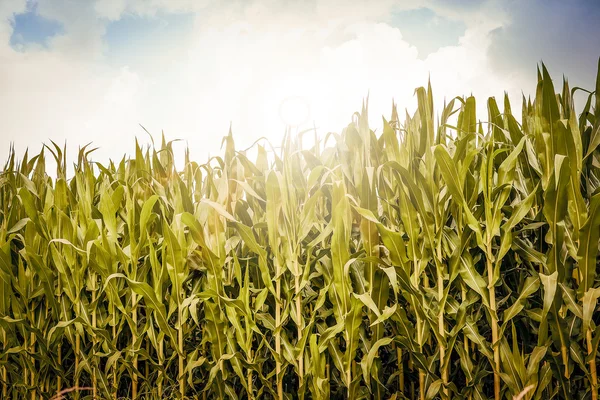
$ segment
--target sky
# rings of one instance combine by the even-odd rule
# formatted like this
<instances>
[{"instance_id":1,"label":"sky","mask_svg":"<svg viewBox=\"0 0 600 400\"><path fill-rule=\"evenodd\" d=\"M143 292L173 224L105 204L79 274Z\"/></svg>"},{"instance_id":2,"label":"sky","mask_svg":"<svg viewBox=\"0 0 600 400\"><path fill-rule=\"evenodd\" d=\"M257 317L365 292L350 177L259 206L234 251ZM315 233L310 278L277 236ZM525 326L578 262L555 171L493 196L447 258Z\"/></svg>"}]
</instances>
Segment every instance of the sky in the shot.
<instances>
[{"instance_id":1,"label":"sky","mask_svg":"<svg viewBox=\"0 0 600 400\"><path fill-rule=\"evenodd\" d=\"M181 139L174 147L180 153L188 145L193 159L201 161L220 153L221 140L231 126L237 147L243 150L263 135L278 146L288 123L296 131L316 127L320 138L330 131L341 132L368 95L370 127L381 132L381 117L390 117L392 101L412 114L416 106L415 88L432 82L437 113L446 99L473 94L478 100L478 119L486 120L485 98L492 96L501 99L507 91L513 103L513 112L520 110L521 96L534 94L537 63L544 61L558 85L565 75L571 85L593 88L600 54L600 1L593 0L404 0L302 0L0 0L0 164L5 162L12 144L20 155L28 148L35 153L51 140L68 148L74 158L78 148L90 142L99 149L91 156L96 161L118 160L134 151L136 138L145 146L152 140L140 124L158 140L163 130L168 140Z\"/></svg>"}]
</instances>

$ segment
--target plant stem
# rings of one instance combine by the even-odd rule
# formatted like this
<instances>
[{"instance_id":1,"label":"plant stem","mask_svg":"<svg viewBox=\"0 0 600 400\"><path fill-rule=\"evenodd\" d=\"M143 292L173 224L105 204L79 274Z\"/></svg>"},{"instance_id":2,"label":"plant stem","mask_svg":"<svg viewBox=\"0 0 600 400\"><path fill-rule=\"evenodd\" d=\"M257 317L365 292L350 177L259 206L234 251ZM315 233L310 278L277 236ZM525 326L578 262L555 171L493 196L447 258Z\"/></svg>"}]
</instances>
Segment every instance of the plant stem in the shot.
<instances>
[{"instance_id":1,"label":"plant stem","mask_svg":"<svg viewBox=\"0 0 600 400\"><path fill-rule=\"evenodd\" d=\"M416 318L417 341L419 348L419 352L422 353L423 349L423 324L419 315L419 314L415 312ZM425 371L419 367L419 396L420 400L425 400ZM419 270L419 260L414 256L413 264L414 268L413 281L415 287L419 289L420 276L417 274ZM419 299L414 298L415 305ZM424 282L425 287L428 287L427 282ZM413 385L412 381L410 385Z\"/></svg>"},{"instance_id":2,"label":"plant stem","mask_svg":"<svg viewBox=\"0 0 600 400\"><path fill-rule=\"evenodd\" d=\"M252 368L248 368L247 373L247 385L248 399L251 400L253 399L253 395L252 372ZM251 330L247 331L247 336L246 340L247 340L249 344L248 359L249 363L251 363L253 358L252 349L252 344L253 334ZM255 305L255 298L251 296L250 300L251 308L254 309ZM249 326L251 320L248 316L246 319L246 326ZM248 268L248 265L245 267Z\"/></svg>"},{"instance_id":3,"label":"plant stem","mask_svg":"<svg viewBox=\"0 0 600 400\"><path fill-rule=\"evenodd\" d=\"M463 345L464 345L465 356L468 360L469 358L469 341L466 335L464 337L464 341ZM466 301L467 295L467 291L466 286L464 282L462 282L461 285L461 290L462 294L461 295L462 301ZM467 377L465 377L465 385L469 385L469 381ZM470 400L472 396L469 392L468 399Z\"/></svg>"},{"instance_id":4,"label":"plant stem","mask_svg":"<svg viewBox=\"0 0 600 400\"><path fill-rule=\"evenodd\" d=\"M589 362L590 368L591 378L591 383L592 389L591 387L592 400L598 400L597 377L597 373L595 357L592 357ZM588 356L594 353L592 345L592 330L588 329L586 333L587 344Z\"/></svg>"},{"instance_id":5,"label":"plant stem","mask_svg":"<svg viewBox=\"0 0 600 400\"><path fill-rule=\"evenodd\" d=\"M276 302L275 306L276 320L275 329L276 327L276 334L275 338L276 344L276 352L279 356L281 353L281 339L279 331L281 322L281 312L280 295L281 291L280 272L280 268L279 263L277 263L276 270ZM281 369L281 365L280 361L276 361L276 375L277 387L278 399L281 400L283 399L283 394L282 381L280 378Z\"/></svg>"},{"instance_id":6,"label":"plant stem","mask_svg":"<svg viewBox=\"0 0 600 400\"><path fill-rule=\"evenodd\" d=\"M408 358L408 367L410 372L414 371L414 367L412 359L412 355L413 354L409 353ZM415 392L414 390L415 386L414 384L414 380L411 380L410 383L410 399L413 400L414 400L414 396Z\"/></svg>"},{"instance_id":7,"label":"plant stem","mask_svg":"<svg viewBox=\"0 0 600 400\"><path fill-rule=\"evenodd\" d=\"M250 368L248 368L247 375L248 399L253 399L253 395L252 376L252 369ZM249 357L251 360L252 354L252 350L250 347L249 353Z\"/></svg>"},{"instance_id":8,"label":"plant stem","mask_svg":"<svg viewBox=\"0 0 600 400\"><path fill-rule=\"evenodd\" d=\"M61 280L59 277L57 287L58 285L58 303L59 307L62 307L62 287ZM57 351L58 355L57 353L58 364L62 366L62 341L60 338ZM60 394L62 383L62 379L60 375L57 378L57 396L59 392ZM59 230L60 228L60 222L59 224Z\"/></svg>"},{"instance_id":9,"label":"plant stem","mask_svg":"<svg viewBox=\"0 0 600 400\"><path fill-rule=\"evenodd\" d=\"M58 350L58 364L61 365L62 365L62 345L59 341ZM59 393L61 391L62 379L60 375L57 378L57 393Z\"/></svg>"},{"instance_id":10,"label":"plant stem","mask_svg":"<svg viewBox=\"0 0 600 400\"><path fill-rule=\"evenodd\" d=\"M500 400L500 388L501 384L499 372L500 370L500 353L497 345L498 337L498 323L496 313L496 308L495 289L493 283L493 270L492 257L491 238L488 237L487 244L487 253L486 258L488 277L488 286L490 299L490 303L492 326L492 343L494 358L494 362L495 366L494 371L494 400Z\"/></svg>"},{"instance_id":11,"label":"plant stem","mask_svg":"<svg viewBox=\"0 0 600 400\"><path fill-rule=\"evenodd\" d=\"M7 398L7 371L6 366L3 366L2 368L3 386L2 390L3 398ZM6 350L7 344L6 346L7 339L6 330L2 329L3 343L3 350ZM7 359L8 361L8 357L7 355Z\"/></svg>"},{"instance_id":12,"label":"plant stem","mask_svg":"<svg viewBox=\"0 0 600 400\"><path fill-rule=\"evenodd\" d=\"M32 354L35 354L35 335L32 331L30 334L30 350L32 355L31 358L31 368L30 383L33 388L31 395L31 400L35 400L36 396L35 381L35 359ZM34 309L31 309L31 324L34 325L35 323L35 313ZM31 282L31 288L33 292L33 279Z\"/></svg>"},{"instance_id":13,"label":"plant stem","mask_svg":"<svg viewBox=\"0 0 600 400\"><path fill-rule=\"evenodd\" d=\"M163 394L162 383L164 378L162 369L164 356L163 355L163 341L162 339L159 343L159 356L158 354L159 364L161 369L160 376L158 380L158 395L162 398Z\"/></svg>"},{"instance_id":14,"label":"plant stem","mask_svg":"<svg viewBox=\"0 0 600 400\"><path fill-rule=\"evenodd\" d=\"M351 363L351 370L352 372L350 376L349 374L349 378L353 377L351 376L356 376L356 364L354 360L352 360ZM352 380L350 379L349 379L348 390L349 395L348 399L352 399L350 396L350 389L352 384ZM350 375L350 371L349 369L349 373Z\"/></svg>"},{"instance_id":15,"label":"plant stem","mask_svg":"<svg viewBox=\"0 0 600 400\"><path fill-rule=\"evenodd\" d=\"M302 315L301 310L300 285L299 275L295 275L296 301L296 315L298 323L297 328L297 340L300 344L302 337L302 326L301 321ZM299 380L299 386L301 386L303 381L303 355L301 350L298 358ZM298 264L296 261L296 267Z\"/></svg>"},{"instance_id":16,"label":"plant stem","mask_svg":"<svg viewBox=\"0 0 600 400\"><path fill-rule=\"evenodd\" d=\"M404 393L404 368L402 358L403 358L402 349L399 347L396 348L397 352L397 360L399 375L399 389L401 393Z\"/></svg>"},{"instance_id":17,"label":"plant stem","mask_svg":"<svg viewBox=\"0 0 600 400\"><path fill-rule=\"evenodd\" d=\"M31 359L32 367L30 379L30 383L33 388L31 395L31 400L35 400L37 396L36 395L36 391L35 386L36 388L35 375L35 357L34 359L32 355ZM35 334L31 332L30 336L31 346L31 351L33 355L35 352Z\"/></svg>"},{"instance_id":18,"label":"plant stem","mask_svg":"<svg viewBox=\"0 0 600 400\"><path fill-rule=\"evenodd\" d=\"M97 388L96 365L96 361L94 358L92 369L92 378L93 396L93 400L97 400ZM94 273L93 278L92 301L92 302L96 302L96 276ZM92 324L93 328L96 328L97 322L96 310L95 307L92 311ZM95 351L96 341L95 334L92 341L93 343L93 351Z\"/></svg>"},{"instance_id":19,"label":"plant stem","mask_svg":"<svg viewBox=\"0 0 600 400\"><path fill-rule=\"evenodd\" d=\"M136 304L137 298L136 293L132 291L131 295L132 305L132 316L133 324L132 339L132 343L135 347L135 343L137 340L137 320L138 322ZM134 351L133 359L133 363L134 371L132 375L132 399L135 400L137 397L138 381L138 377L136 371L138 367L138 361L136 353Z\"/></svg>"},{"instance_id":20,"label":"plant stem","mask_svg":"<svg viewBox=\"0 0 600 400\"><path fill-rule=\"evenodd\" d=\"M144 381L147 385L148 382L148 378L150 373L149 365L149 361L147 359L144 363L145 370L144 377ZM146 338L145 342L146 344L146 350L147 354L150 354L151 349L150 348L150 343L148 339Z\"/></svg>"},{"instance_id":21,"label":"plant stem","mask_svg":"<svg viewBox=\"0 0 600 400\"><path fill-rule=\"evenodd\" d=\"M437 258L438 262L436 266L438 286L438 302L441 302L444 294L444 283L442 267L442 263L441 242L436 246ZM448 368L443 366L446 350L445 346L440 344L440 366L444 387L443 391L447 398L449 394L447 387L449 374L448 373ZM439 334L445 339L445 332L444 309L440 306L438 321Z\"/></svg>"},{"instance_id":22,"label":"plant stem","mask_svg":"<svg viewBox=\"0 0 600 400\"><path fill-rule=\"evenodd\" d=\"M203 341L202 348L202 352L206 357L207 353L206 346L204 342ZM208 392L204 391L202 393L202 399L205 400L207 399L207 393Z\"/></svg>"},{"instance_id":23,"label":"plant stem","mask_svg":"<svg viewBox=\"0 0 600 400\"><path fill-rule=\"evenodd\" d=\"M446 386L448 382L448 373L447 368L444 368L443 366L446 350L444 345L440 344L440 366L444 387L443 392L448 396L448 390ZM445 332L444 311L442 307L440 307L438 319L439 333L443 339L445 337ZM442 273L438 267L438 296L439 302L443 297L443 277Z\"/></svg>"},{"instance_id":24,"label":"plant stem","mask_svg":"<svg viewBox=\"0 0 600 400\"><path fill-rule=\"evenodd\" d=\"M80 358L80 345L81 347L80 337L76 330L75 333L75 339L76 343L75 356L75 388L76 386L75 397L79 399L79 376L78 374Z\"/></svg>"},{"instance_id":25,"label":"plant stem","mask_svg":"<svg viewBox=\"0 0 600 400\"><path fill-rule=\"evenodd\" d=\"M178 308L178 327L179 325L178 334L178 338L179 360L179 389L180 395L182 400L185 398L185 391L184 370L183 347L183 319L181 307L180 305Z\"/></svg>"},{"instance_id":26,"label":"plant stem","mask_svg":"<svg viewBox=\"0 0 600 400\"><path fill-rule=\"evenodd\" d=\"M116 361L113 365L113 377L114 399L117 400L118 390L117 367L117 365ZM116 319L115 308L113 304L112 306L113 324L112 330L113 338L115 342L115 347L117 344Z\"/></svg>"}]
</instances>

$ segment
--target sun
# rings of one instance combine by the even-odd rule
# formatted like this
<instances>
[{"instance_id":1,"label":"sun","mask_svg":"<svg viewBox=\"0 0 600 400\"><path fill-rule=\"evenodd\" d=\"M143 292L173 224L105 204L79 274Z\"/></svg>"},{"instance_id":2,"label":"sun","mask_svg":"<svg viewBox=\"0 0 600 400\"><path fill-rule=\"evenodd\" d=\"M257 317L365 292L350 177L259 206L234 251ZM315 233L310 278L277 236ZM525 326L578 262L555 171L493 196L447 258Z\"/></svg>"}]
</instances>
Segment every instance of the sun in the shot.
<instances>
[{"instance_id":1,"label":"sun","mask_svg":"<svg viewBox=\"0 0 600 400\"><path fill-rule=\"evenodd\" d=\"M292 96L288 96L281 101L279 107L279 114L282 121L288 126L295 127L302 125L308 121L310 117L310 106L308 101L305 97L297 95Z\"/></svg>"}]
</instances>

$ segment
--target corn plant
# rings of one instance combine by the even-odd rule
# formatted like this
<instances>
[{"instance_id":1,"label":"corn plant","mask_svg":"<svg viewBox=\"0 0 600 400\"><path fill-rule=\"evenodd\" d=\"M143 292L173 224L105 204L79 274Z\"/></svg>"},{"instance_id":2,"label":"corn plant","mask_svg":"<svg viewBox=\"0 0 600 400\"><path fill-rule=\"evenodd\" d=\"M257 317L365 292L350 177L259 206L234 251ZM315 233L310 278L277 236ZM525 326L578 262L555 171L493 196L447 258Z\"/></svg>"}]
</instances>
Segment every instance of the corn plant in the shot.
<instances>
[{"instance_id":1,"label":"corn plant","mask_svg":"<svg viewBox=\"0 0 600 400\"><path fill-rule=\"evenodd\" d=\"M147 147L135 143L133 157L105 163L93 162L94 150L84 145L69 166L66 150L52 142L32 158L27 151L20 159L12 148L0 177L0 379L2 398L51 398L64 395L80 399L158 398L239 399L485 399L598 398L597 354L600 335L597 311L600 287L597 276L600 227L600 64L595 90L571 89L565 79L559 93L544 64L540 66L535 96L522 99L522 115L514 116L508 96L486 99L487 116L478 115L475 97L456 97L436 109L431 85L416 89L417 109L401 118L394 103L380 133L368 126L368 99L343 130L320 137L314 130L295 132L289 127L278 148L262 137L248 149L237 149L232 131L223 140L223 154L201 163L192 160L188 148L182 170L176 169L172 143L164 139ZM575 107L574 92L586 93L585 104ZM314 143L305 147L303 137L314 134ZM57 166L48 174L48 158Z\"/></svg>"}]
</instances>

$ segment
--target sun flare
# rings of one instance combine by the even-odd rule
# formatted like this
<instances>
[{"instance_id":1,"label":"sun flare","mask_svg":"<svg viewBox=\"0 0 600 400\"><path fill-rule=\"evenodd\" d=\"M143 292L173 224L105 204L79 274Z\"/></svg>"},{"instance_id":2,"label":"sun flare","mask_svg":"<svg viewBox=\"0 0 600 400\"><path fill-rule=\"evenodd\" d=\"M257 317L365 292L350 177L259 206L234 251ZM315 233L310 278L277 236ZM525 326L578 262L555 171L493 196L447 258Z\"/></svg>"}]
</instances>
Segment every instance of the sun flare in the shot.
<instances>
[{"instance_id":1,"label":"sun flare","mask_svg":"<svg viewBox=\"0 0 600 400\"><path fill-rule=\"evenodd\" d=\"M297 127L306 123L307 123L310 117L310 107L309 102L304 96L290 96L283 99L280 104L279 111L279 115L282 121L287 125L293 127Z\"/></svg>"}]
</instances>

